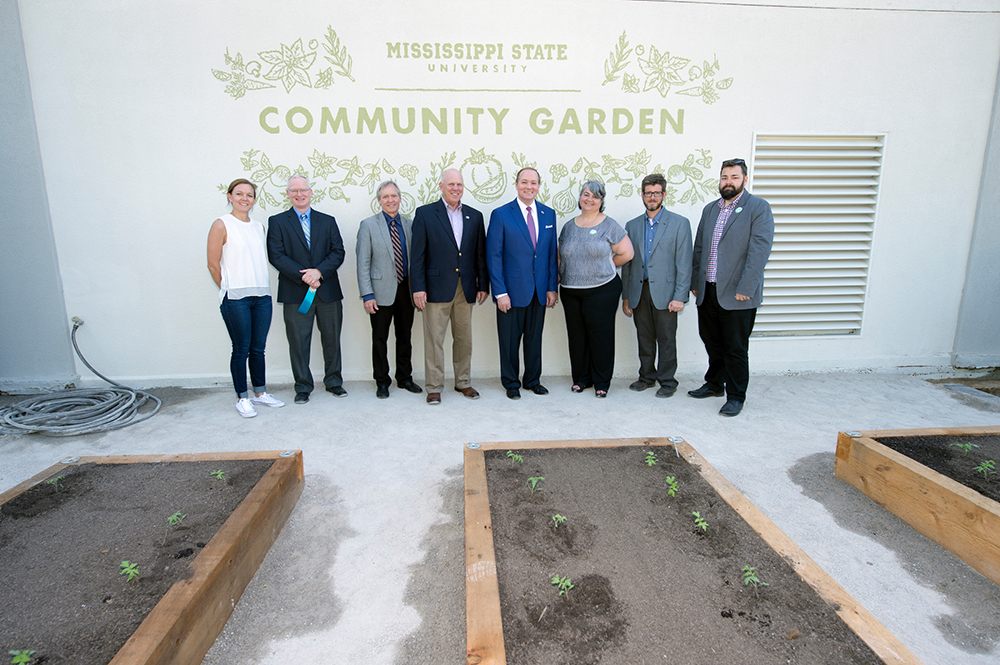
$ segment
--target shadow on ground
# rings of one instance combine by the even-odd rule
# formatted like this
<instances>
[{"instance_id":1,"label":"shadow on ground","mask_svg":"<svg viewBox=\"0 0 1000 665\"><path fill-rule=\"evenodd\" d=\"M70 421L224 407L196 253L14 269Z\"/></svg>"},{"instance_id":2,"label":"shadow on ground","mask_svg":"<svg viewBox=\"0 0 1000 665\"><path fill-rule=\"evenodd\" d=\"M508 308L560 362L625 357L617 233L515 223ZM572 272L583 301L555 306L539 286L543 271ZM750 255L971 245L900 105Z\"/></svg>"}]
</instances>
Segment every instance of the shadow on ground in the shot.
<instances>
[{"instance_id":1,"label":"shadow on ground","mask_svg":"<svg viewBox=\"0 0 1000 665\"><path fill-rule=\"evenodd\" d=\"M347 526L346 513L341 508L340 490L322 476L313 474L305 477L306 487L290 518L236 607L231 619L204 659L204 665L228 665L232 663L259 662L270 653L271 641L330 630L342 614L342 604L333 593L334 583L330 573L340 544L358 534Z\"/></svg>"},{"instance_id":2,"label":"shadow on ground","mask_svg":"<svg viewBox=\"0 0 1000 665\"><path fill-rule=\"evenodd\" d=\"M411 568L411 577L404 596L404 602L417 610L422 618L420 627L401 641L395 661L395 665L439 665L443 663L459 663L465 661L465 598L464 479L462 465L445 470L449 478L440 485L439 494L442 499L441 511L446 517L446 521L432 526L420 545L427 554L422 561Z\"/></svg>"},{"instance_id":3,"label":"shadow on ground","mask_svg":"<svg viewBox=\"0 0 1000 665\"><path fill-rule=\"evenodd\" d=\"M804 495L823 505L840 527L870 539L894 553L904 570L919 584L941 594L955 613L938 615L932 619L944 640L969 654L990 654L1000 650L1000 617L985 617L980 608L1000 603L1000 588L956 557L914 530L852 486L838 479L834 474L835 453L823 452L804 457L789 469L789 478L801 488Z\"/></svg>"}]
</instances>

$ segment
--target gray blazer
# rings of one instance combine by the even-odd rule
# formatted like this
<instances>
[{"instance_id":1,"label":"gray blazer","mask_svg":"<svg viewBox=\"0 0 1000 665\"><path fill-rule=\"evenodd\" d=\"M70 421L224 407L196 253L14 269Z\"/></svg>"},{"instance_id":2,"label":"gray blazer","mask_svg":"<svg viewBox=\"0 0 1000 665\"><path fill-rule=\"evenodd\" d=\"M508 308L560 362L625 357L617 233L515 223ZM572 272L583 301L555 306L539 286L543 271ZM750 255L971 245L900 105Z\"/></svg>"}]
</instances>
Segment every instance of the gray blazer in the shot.
<instances>
[{"instance_id":1,"label":"gray blazer","mask_svg":"<svg viewBox=\"0 0 1000 665\"><path fill-rule=\"evenodd\" d=\"M729 310L758 308L762 301L764 269L772 247L774 228L772 211L767 201L746 192L729 218L718 245L717 294L721 308ZM703 301L707 267L712 238L719 211L720 199L712 202L704 208L694 241L692 290L697 291L697 304L701 305ZM734 298L737 293L751 297L750 301L738 301Z\"/></svg>"},{"instance_id":2,"label":"gray blazer","mask_svg":"<svg viewBox=\"0 0 1000 665\"><path fill-rule=\"evenodd\" d=\"M692 240L690 223L688 219L664 209L654 237L649 259L648 273L650 293L655 309L666 310L671 300L687 303L691 280L692 256ZM622 266L623 300L628 300L630 308L635 308L641 296L644 271L646 214L644 213L626 223L626 230L635 251L633 259Z\"/></svg>"},{"instance_id":3,"label":"gray blazer","mask_svg":"<svg viewBox=\"0 0 1000 665\"><path fill-rule=\"evenodd\" d=\"M357 237L356 251L359 292L362 297L368 294L373 294L378 305L388 306L394 304L397 288L393 249L389 230L383 213L380 211L374 215L363 220L360 224ZM412 220L400 213L399 217L405 239L407 259L411 261Z\"/></svg>"}]
</instances>

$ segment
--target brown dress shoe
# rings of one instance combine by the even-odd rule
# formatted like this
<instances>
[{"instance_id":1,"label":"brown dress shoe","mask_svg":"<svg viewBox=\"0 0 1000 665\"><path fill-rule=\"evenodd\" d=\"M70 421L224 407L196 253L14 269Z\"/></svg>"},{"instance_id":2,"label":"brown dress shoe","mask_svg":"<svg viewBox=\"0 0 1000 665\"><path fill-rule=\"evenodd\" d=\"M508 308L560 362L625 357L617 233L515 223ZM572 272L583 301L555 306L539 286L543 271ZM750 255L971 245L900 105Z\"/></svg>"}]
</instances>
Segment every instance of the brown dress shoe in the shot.
<instances>
[{"instance_id":1,"label":"brown dress shoe","mask_svg":"<svg viewBox=\"0 0 1000 665\"><path fill-rule=\"evenodd\" d=\"M441 402L441 397L440 393L436 392L428 392L426 399L427 404L432 405L439 405Z\"/></svg>"},{"instance_id":2,"label":"brown dress shoe","mask_svg":"<svg viewBox=\"0 0 1000 665\"><path fill-rule=\"evenodd\" d=\"M481 396L475 389L470 386L465 388L460 388L456 387L455 390L463 394L466 398L473 399L477 399Z\"/></svg>"}]
</instances>

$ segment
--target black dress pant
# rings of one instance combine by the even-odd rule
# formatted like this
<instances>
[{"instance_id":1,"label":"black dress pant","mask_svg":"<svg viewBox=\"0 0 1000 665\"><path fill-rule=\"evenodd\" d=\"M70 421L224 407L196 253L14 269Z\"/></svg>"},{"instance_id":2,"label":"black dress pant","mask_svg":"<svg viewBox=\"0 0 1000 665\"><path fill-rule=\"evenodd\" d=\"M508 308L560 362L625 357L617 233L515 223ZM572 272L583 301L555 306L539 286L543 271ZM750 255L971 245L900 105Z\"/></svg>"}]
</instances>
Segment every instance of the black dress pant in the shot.
<instances>
[{"instance_id":1,"label":"black dress pant","mask_svg":"<svg viewBox=\"0 0 1000 665\"><path fill-rule=\"evenodd\" d=\"M379 304L376 313L369 315L372 329L372 354L373 376L377 385L387 387L391 384L388 354L388 342L390 325L394 326L395 339L396 383L400 385L412 380L412 355L411 332L414 316L414 308L411 298L408 276L398 284L395 299L391 305Z\"/></svg>"},{"instance_id":2,"label":"black dress pant","mask_svg":"<svg viewBox=\"0 0 1000 665\"><path fill-rule=\"evenodd\" d=\"M342 300L326 303L316 297L306 314L300 314L298 311L299 303L283 303L283 315L289 347L290 361L296 393L311 393L314 386L310 365L311 340L314 321L320 332L324 362L324 385L328 388L342 385L342 362L340 341L343 319Z\"/></svg>"},{"instance_id":3,"label":"black dress pant","mask_svg":"<svg viewBox=\"0 0 1000 665\"><path fill-rule=\"evenodd\" d=\"M705 382L715 388L725 387L727 399L744 402L749 379L748 358L749 339L755 322L756 308L737 310L726 310L718 303L716 285L712 283L705 283L705 298L698 308L699 334L704 343L709 359L709 367L705 377Z\"/></svg>"},{"instance_id":4,"label":"black dress pant","mask_svg":"<svg viewBox=\"0 0 1000 665\"><path fill-rule=\"evenodd\" d=\"M534 296L526 307L512 307L505 313L497 309L497 322L502 386L506 388L532 388L540 384L542 357L542 333L546 307ZM524 373L523 382L519 380L519 348L523 336Z\"/></svg>"},{"instance_id":5,"label":"black dress pant","mask_svg":"<svg viewBox=\"0 0 1000 665\"><path fill-rule=\"evenodd\" d=\"M650 294L648 281L644 281L639 302L632 306L632 316L637 332L639 364L639 379L650 385L657 383L663 387L676 389L678 383L675 377L677 366L676 343L676 334L678 313L656 308Z\"/></svg>"},{"instance_id":6,"label":"black dress pant","mask_svg":"<svg viewBox=\"0 0 1000 665\"><path fill-rule=\"evenodd\" d=\"M581 387L594 386L595 390L605 391L609 389L614 369L615 341L615 319L622 291L622 280L616 275L613 280L601 286L590 288L560 288L560 294L563 304L566 321L573 383Z\"/></svg>"}]
</instances>

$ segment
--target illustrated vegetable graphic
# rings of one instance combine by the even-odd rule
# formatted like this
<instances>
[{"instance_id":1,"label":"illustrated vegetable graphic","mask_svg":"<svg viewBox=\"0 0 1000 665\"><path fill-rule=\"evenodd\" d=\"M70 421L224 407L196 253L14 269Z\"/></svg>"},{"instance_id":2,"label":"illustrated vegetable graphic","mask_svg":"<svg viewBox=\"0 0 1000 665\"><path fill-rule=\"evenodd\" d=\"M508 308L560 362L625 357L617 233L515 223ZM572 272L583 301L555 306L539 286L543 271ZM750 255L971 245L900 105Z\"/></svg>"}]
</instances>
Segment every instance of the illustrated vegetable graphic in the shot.
<instances>
[{"instance_id":1,"label":"illustrated vegetable graphic","mask_svg":"<svg viewBox=\"0 0 1000 665\"><path fill-rule=\"evenodd\" d=\"M506 176L501 163L492 155L487 155L484 148L480 150L471 150L471 155L461 164L460 172L468 174L468 179L465 184L470 193L479 201L483 203L489 203L500 198L506 188Z\"/></svg>"}]
</instances>

